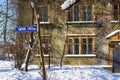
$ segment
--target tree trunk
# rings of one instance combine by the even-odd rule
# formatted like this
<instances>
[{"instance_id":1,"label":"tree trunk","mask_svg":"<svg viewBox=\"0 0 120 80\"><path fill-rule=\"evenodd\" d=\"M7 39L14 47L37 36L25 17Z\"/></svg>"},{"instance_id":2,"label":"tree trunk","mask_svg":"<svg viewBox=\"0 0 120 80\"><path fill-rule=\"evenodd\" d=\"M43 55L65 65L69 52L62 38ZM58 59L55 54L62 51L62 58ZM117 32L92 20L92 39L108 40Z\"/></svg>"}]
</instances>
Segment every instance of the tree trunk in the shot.
<instances>
[{"instance_id":1,"label":"tree trunk","mask_svg":"<svg viewBox=\"0 0 120 80\"><path fill-rule=\"evenodd\" d=\"M38 34L38 40L39 46L40 56L40 60L41 68L42 72L43 80L46 80L46 73L44 61L43 51L42 46L41 35L40 30L40 26L38 18L38 13L37 15L38 10L37 12L38 9L37 9L35 0L34 1L35 8L34 6L35 14L35 16L38 29L37 36Z\"/></svg>"},{"instance_id":2,"label":"tree trunk","mask_svg":"<svg viewBox=\"0 0 120 80\"><path fill-rule=\"evenodd\" d=\"M7 43L6 36L7 30L8 18L8 0L6 0L6 10L5 21L5 25L3 29L4 33L4 45L5 55L7 52ZM8 57L9 59L9 55L8 53Z\"/></svg>"}]
</instances>

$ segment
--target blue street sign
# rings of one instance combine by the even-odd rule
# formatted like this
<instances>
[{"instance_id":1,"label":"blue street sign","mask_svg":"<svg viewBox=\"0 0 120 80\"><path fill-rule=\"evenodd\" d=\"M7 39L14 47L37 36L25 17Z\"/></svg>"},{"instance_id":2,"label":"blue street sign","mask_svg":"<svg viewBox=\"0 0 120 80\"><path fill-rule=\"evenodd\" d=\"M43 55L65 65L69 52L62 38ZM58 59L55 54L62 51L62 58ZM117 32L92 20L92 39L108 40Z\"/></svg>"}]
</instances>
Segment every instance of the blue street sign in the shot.
<instances>
[{"instance_id":1,"label":"blue street sign","mask_svg":"<svg viewBox=\"0 0 120 80\"><path fill-rule=\"evenodd\" d=\"M17 27L16 30L18 32L33 32L37 31L37 26L26 26L24 27Z\"/></svg>"}]
</instances>

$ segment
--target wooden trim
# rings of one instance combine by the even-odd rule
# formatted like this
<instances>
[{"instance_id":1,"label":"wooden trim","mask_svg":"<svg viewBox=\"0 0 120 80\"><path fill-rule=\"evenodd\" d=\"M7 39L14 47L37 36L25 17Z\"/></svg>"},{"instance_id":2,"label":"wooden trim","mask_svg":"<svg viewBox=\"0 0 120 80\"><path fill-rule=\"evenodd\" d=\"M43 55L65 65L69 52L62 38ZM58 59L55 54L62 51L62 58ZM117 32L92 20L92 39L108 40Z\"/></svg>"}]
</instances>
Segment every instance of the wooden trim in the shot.
<instances>
[{"instance_id":1,"label":"wooden trim","mask_svg":"<svg viewBox=\"0 0 120 80\"><path fill-rule=\"evenodd\" d=\"M50 16L51 18L50 9L50 5L48 5L48 22L52 21L51 20L51 19Z\"/></svg>"},{"instance_id":2,"label":"wooden trim","mask_svg":"<svg viewBox=\"0 0 120 80\"><path fill-rule=\"evenodd\" d=\"M95 19L95 4L93 4L92 7L92 21L96 20Z\"/></svg>"},{"instance_id":3,"label":"wooden trim","mask_svg":"<svg viewBox=\"0 0 120 80\"><path fill-rule=\"evenodd\" d=\"M80 43L79 48L80 52L79 50L80 53L78 54L82 54L82 37L79 37L79 43Z\"/></svg>"},{"instance_id":4,"label":"wooden trim","mask_svg":"<svg viewBox=\"0 0 120 80\"><path fill-rule=\"evenodd\" d=\"M97 54L95 52L95 47L96 43L95 45L96 41L96 38L94 36L93 41L93 54Z\"/></svg>"},{"instance_id":5,"label":"wooden trim","mask_svg":"<svg viewBox=\"0 0 120 80\"><path fill-rule=\"evenodd\" d=\"M114 48L109 46L109 59L108 63L109 65L113 65L113 50Z\"/></svg>"},{"instance_id":6,"label":"wooden trim","mask_svg":"<svg viewBox=\"0 0 120 80\"><path fill-rule=\"evenodd\" d=\"M92 57L96 57L96 55L92 54L80 54L82 55L76 54L72 54L74 55L65 55L65 57L73 58L76 57L74 58L79 57L88 57L86 58Z\"/></svg>"}]
</instances>

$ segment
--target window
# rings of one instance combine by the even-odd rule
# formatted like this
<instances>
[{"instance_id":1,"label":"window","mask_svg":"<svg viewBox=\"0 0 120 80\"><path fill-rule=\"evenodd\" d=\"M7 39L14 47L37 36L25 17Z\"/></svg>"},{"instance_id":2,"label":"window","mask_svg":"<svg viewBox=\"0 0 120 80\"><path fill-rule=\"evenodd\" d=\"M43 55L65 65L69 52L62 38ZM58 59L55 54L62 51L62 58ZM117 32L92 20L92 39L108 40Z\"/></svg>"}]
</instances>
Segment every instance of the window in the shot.
<instances>
[{"instance_id":1,"label":"window","mask_svg":"<svg viewBox=\"0 0 120 80\"><path fill-rule=\"evenodd\" d=\"M68 46L69 46L68 49L69 47L68 52L69 54L73 54L73 40L71 39L69 39L69 43Z\"/></svg>"},{"instance_id":2,"label":"window","mask_svg":"<svg viewBox=\"0 0 120 80\"><path fill-rule=\"evenodd\" d=\"M75 54L79 54L79 38L74 38L74 52Z\"/></svg>"},{"instance_id":3,"label":"window","mask_svg":"<svg viewBox=\"0 0 120 80\"><path fill-rule=\"evenodd\" d=\"M118 5L114 5L114 20L118 20Z\"/></svg>"},{"instance_id":4,"label":"window","mask_svg":"<svg viewBox=\"0 0 120 80\"><path fill-rule=\"evenodd\" d=\"M92 5L83 6L79 5L74 5L74 6L69 8L68 11L68 21L92 21ZM81 16L81 17L80 18L80 16Z\"/></svg>"},{"instance_id":5,"label":"window","mask_svg":"<svg viewBox=\"0 0 120 80\"><path fill-rule=\"evenodd\" d=\"M84 37L86 36L78 36L80 37L72 36L68 36L67 40L68 38L68 47L67 45L68 54L94 54L95 42L95 36L86 37L88 36Z\"/></svg>"},{"instance_id":6,"label":"window","mask_svg":"<svg viewBox=\"0 0 120 80\"><path fill-rule=\"evenodd\" d=\"M68 42L69 42L68 45L69 46L68 49L69 47L68 52L70 54L74 54L72 53L77 54L79 54L79 38L75 38L73 39L69 39Z\"/></svg>"},{"instance_id":7,"label":"window","mask_svg":"<svg viewBox=\"0 0 120 80\"><path fill-rule=\"evenodd\" d=\"M86 38L83 38L82 41L82 54L86 54L87 48Z\"/></svg>"},{"instance_id":8,"label":"window","mask_svg":"<svg viewBox=\"0 0 120 80\"><path fill-rule=\"evenodd\" d=\"M82 38L82 54L92 54L93 52L93 38Z\"/></svg>"},{"instance_id":9,"label":"window","mask_svg":"<svg viewBox=\"0 0 120 80\"><path fill-rule=\"evenodd\" d=\"M42 46L44 54L48 54L50 50L50 36L48 35L43 35L45 36L41 36Z\"/></svg>"},{"instance_id":10,"label":"window","mask_svg":"<svg viewBox=\"0 0 120 80\"><path fill-rule=\"evenodd\" d=\"M88 7L88 21L91 21L92 19L92 6L90 4Z\"/></svg>"},{"instance_id":11,"label":"window","mask_svg":"<svg viewBox=\"0 0 120 80\"><path fill-rule=\"evenodd\" d=\"M40 7L38 8L39 20L41 22L48 22L48 7L46 6L44 7Z\"/></svg>"},{"instance_id":12,"label":"window","mask_svg":"<svg viewBox=\"0 0 120 80\"><path fill-rule=\"evenodd\" d=\"M86 21L86 7L84 6L82 6L82 21Z\"/></svg>"},{"instance_id":13,"label":"window","mask_svg":"<svg viewBox=\"0 0 120 80\"><path fill-rule=\"evenodd\" d=\"M75 21L79 21L79 6L74 6L74 19Z\"/></svg>"},{"instance_id":14,"label":"window","mask_svg":"<svg viewBox=\"0 0 120 80\"><path fill-rule=\"evenodd\" d=\"M71 7L68 12L68 21L73 21L72 9Z\"/></svg>"},{"instance_id":15,"label":"window","mask_svg":"<svg viewBox=\"0 0 120 80\"><path fill-rule=\"evenodd\" d=\"M90 5L86 6L82 6L82 21L91 21L92 19L92 6Z\"/></svg>"}]
</instances>

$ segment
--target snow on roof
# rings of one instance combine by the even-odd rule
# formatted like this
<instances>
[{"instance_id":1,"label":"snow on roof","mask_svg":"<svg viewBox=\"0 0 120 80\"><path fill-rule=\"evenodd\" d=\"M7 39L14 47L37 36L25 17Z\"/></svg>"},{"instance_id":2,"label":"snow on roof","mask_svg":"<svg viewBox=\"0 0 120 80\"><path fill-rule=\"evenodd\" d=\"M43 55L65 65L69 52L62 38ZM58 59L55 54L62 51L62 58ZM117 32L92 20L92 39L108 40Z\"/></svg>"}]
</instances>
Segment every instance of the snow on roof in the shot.
<instances>
[{"instance_id":1,"label":"snow on roof","mask_svg":"<svg viewBox=\"0 0 120 80\"><path fill-rule=\"evenodd\" d=\"M106 38L108 38L114 35L119 32L120 32L120 30L116 30L106 36Z\"/></svg>"},{"instance_id":2,"label":"snow on roof","mask_svg":"<svg viewBox=\"0 0 120 80\"><path fill-rule=\"evenodd\" d=\"M62 9L66 9L76 2L78 0L66 0L61 6Z\"/></svg>"}]
</instances>

